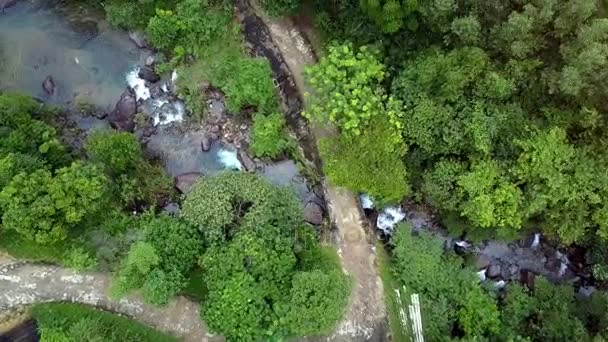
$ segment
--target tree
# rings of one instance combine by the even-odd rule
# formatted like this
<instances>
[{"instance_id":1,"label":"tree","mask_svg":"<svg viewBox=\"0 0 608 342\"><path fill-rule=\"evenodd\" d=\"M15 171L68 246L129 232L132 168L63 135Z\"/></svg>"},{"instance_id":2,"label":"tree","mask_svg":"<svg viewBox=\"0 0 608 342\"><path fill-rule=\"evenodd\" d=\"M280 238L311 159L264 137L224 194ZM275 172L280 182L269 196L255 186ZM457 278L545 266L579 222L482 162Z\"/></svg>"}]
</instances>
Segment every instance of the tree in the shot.
<instances>
[{"instance_id":1,"label":"tree","mask_svg":"<svg viewBox=\"0 0 608 342\"><path fill-rule=\"evenodd\" d=\"M348 301L348 295L349 285L344 277L339 270L328 273L318 270L304 272L299 272L294 275L292 282L291 295L289 304L290 310L286 318L290 327L289 330L299 336L307 336L330 330L341 317Z\"/></svg>"},{"instance_id":2,"label":"tree","mask_svg":"<svg viewBox=\"0 0 608 342\"><path fill-rule=\"evenodd\" d=\"M309 118L322 123L330 122L336 124L344 133L358 135L375 115L385 115L390 118L391 113L385 113L383 102L386 98L382 91L381 83L385 77L385 68L380 61L377 53L368 47L354 48L352 44L330 45L328 55L320 60L319 64L308 68L306 72L309 83L314 91L310 108L305 114Z\"/></svg>"},{"instance_id":3,"label":"tree","mask_svg":"<svg viewBox=\"0 0 608 342\"><path fill-rule=\"evenodd\" d=\"M142 150L139 142L133 134L126 132L122 132L103 130L94 132L88 136L85 148L86 148L89 158L94 162L99 163L105 167L110 174L119 174L134 170L139 163L143 162Z\"/></svg>"},{"instance_id":4,"label":"tree","mask_svg":"<svg viewBox=\"0 0 608 342\"><path fill-rule=\"evenodd\" d=\"M334 184L347 187L355 191L368 193L375 198L386 203L396 203L410 193L406 169L401 157L405 151L403 144L395 144L390 141L390 127L386 127L388 122L379 120L376 124L371 126L356 137L345 135L333 138L328 138L320 141L320 152L324 159L324 170L330 181Z\"/></svg>"},{"instance_id":5,"label":"tree","mask_svg":"<svg viewBox=\"0 0 608 342\"><path fill-rule=\"evenodd\" d=\"M361 0L360 2L363 9L373 19L383 32L390 33L397 32L403 25L404 19L415 11L418 5L418 0Z\"/></svg>"},{"instance_id":6,"label":"tree","mask_svg":"<svg viewBox=\"0 0 608 342\"><path fill-rule=\"evenodd\" d=\"M164 215L157 217L151 217L147 214L142 220L140 225L144 232L144 239L132 246L116 275L112 287L113 294L118 297L122 296L133 290L141 288L145 300L153 304L159 305L166 304L171 297L179 293L186 286L186 277L202 252L203 242L195 228L174 218Z\"/></svg>"},{"instance_id":7,"label":"tree","mask_svg":"<svg viewBox=\"0 0 608 342\"><path fill-rule=\"evenodd\" d=\"M35 171L31 174L21 173L14 177L11 181L0 193L0 206L3 212L2 220L5 228L15 230L27 238L42 244L48 244L65 239L70 229L75 227L90 215L98 210L105 199L107 180L101 171L92 165L75 162L71 166L58 170L54 178L49 171L43 169Z\"/></svg>"},{"instance_id":8,"label":"tree","mask_svg":"<svg viewBox=\"0 0 608 342\"><path fill-rule=\"evenodd\" d=\"M30 174L39 169L45 168L44 161L43 161L36 157L20 153L10 153L0 160L0 190L9 184L9 183L13 177L22 172Z\"/></svg>"},{"instance_id":9,"label":"tree","mask_svg":"<svg viewBox=\"0 0 608 342\"><path fill-rule=\"evenodd\" d=\"M295 229L301 225L303 221L300 206L296 197L289 189L276 187L259 178L254 175L234 172L224 172L216 176L199 181L187 195L182 207L181 214L184 219L197 227L203 234L207 243L212 244L219 244L232 239L238 231L248 230L266 232L260 228L267 226L278 227L280 235L293 236Z\"/></svg>"}]
</instances>

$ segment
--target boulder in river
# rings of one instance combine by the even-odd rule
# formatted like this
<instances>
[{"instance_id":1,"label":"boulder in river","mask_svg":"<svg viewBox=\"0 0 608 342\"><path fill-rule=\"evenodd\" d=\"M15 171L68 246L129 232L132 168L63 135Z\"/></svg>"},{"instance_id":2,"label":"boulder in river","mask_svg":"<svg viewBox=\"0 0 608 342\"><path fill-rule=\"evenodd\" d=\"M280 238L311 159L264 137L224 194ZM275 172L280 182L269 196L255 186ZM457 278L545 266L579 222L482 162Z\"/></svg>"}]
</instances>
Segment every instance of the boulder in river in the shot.
<instances>
[{"instance_id":1,"label":"boulder in river","mask_svg":"<svg viewBox=\"0 0 608 342\"><path fill-rule=\"evenodd\" d=\"M520 273L520 280L522 284L526 285L529 289L533 290L534 288L536 274L528 270L522 270Z\"/></svg>"},{"instance_id":2,"label":"boulder in river","mask_svg":"<svg viewBox=\"0 0 608 342\"><path fill-rule=\"evenodd\" d=\"M119 130L126 131L133 131L135 124L134 120L137 112L137 103L136 96L134 92L131 88L127 88L122 94L120 99L116 105L114 110L110 115L110 121L115 128Z\"/></svg>"},{"instance_id":3,"label":"boulder in river","mask_svg":"<svg viewBox=\"0 0 608 342\"><path fill-rule=\"evenodd\" d=\"M477 269L483 269L487 268L490 264L490 258L482 254L480 256L479 254L477 261L476 260L476 265Z\"/></svg>"},{"instance_id":4,"label":"boulder in river","mask_svg":"<svg viewBox=\"0 0 608 342\"><path fill-rule=\"evenodd\" d=\"M501 274L501 266L496 264L489 266L489 267L486 272L487 276L490 278L496 278L500 276Z\"/></svg>"},{"instance_id":5,"label":"boulder in river","mask_svg":"<svg viewBox=\"0 0 608 342\"><path fill-rule=\"evenodd\" d=\"M210 150L211 146L211 138L206 134L204 134L201 141L201 148L203 152L207 152Z\"/></svg>"},{"instance_id":6,"label":"boulder in river","mask_svg":"<svg viewBox=\"0 0 608 342\"><path fill-rule=\"evenodd\" d=\"M316 225L321 225L323 221L323 210L319 204L313 202L309 202L304 208L304 217L305 221L311 224Z\"/></svg>"},{"instance_id":7,"label":"boulder in river","mask_svg":"<svg viewBox=\"0 0 608 342\"><path fill-rule=\"evenodd\" d=\"M54 81L53 77L49 75L49 76L46 77L42 84L42 87L46 94L47 94L50 96L51 96L55 93L56 87L55 81Z\"/></svg>"},{"instance_id":8,"label":"boulder in river","mask_svg":"<svg viewBox=\"0 0 608 342\"><path fill-rule=\"evenodd\" d=\"M249 172L254 172L256 169L256 165L255 163L249 155L243 150L239 150L238 154L238 158L243 166L244 166L245 170Z\"/></svg>"},{"instance_id":9,"label":"boulder in river","mask_svg":"<svg viewBox=\"0 0 608 342\"><path fill-rule=\"evenodd\" d=\"M197 172L188 172L190 173L185 173L177 176L175 179L176 185L175 184L176 187L181 193L186 194L199 179L203 176L201 173Z\"/></svg>"},{"instance_id":10,"label":"boulder in river","mask_svg":"<svg viewBox=\"0 0 608 342\"><path fill-rule=\"evenodd\" d=\"M149 48L149 45L146 40L144 33L139 31L131 31L133 32L129 32L128 36L129 38L137 47L142 49Z\"/></svg>"},{"instance_id":11,"label":"boulder in river","mask_svg":"<svg viewBox=\"0 0 608 342\"><path fill-rule=\"evenodd\" d=\"M159 81L160 81L161 77L151 68L147 66L146 66L139 68L138 75L138 77L151 83L155 83Z\"/></svg>"}]
</instances>

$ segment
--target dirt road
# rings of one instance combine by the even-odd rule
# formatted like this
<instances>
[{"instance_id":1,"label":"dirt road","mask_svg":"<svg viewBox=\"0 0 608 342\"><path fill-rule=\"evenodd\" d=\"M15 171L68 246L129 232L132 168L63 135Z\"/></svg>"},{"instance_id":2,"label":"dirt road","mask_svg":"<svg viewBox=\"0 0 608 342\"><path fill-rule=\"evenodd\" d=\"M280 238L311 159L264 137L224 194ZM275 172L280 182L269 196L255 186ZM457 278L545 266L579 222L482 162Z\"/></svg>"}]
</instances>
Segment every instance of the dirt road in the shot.
<instances>
[{"instance_id":1,"label":"dirt road","mask_svg":"<svg viewBox=\"0 0 608 342\"><path fill-rule=\"evenodd\" d=\"M199 315L199 304L182 297L178 297L172 300L167 306L159 307L144 304L140 298L134 296L118 300L111 299L107 296L110 276L106 274L94 273L80 273L54 266L42 265L36 265L25 263L5 263L0 265L0 311L34 303L62 301L82 303L98 307L130 317L159 330L182 338L188 342L220 341L222 340L208 335Z\"/></svg>"}]
</instances>

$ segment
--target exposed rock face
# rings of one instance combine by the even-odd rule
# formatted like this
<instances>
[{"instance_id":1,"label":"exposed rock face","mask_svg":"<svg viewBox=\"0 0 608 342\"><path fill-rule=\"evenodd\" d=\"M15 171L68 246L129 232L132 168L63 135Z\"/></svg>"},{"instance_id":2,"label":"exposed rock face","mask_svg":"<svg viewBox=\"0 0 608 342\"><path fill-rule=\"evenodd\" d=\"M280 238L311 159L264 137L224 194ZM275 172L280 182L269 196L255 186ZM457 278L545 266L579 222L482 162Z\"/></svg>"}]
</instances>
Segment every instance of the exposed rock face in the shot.
<instances>
[{"instance_id":1,"label":"exposed rock face","mask_svg":"<svg viewBox=\"0 0 608 342\"><path fill-rule=\"evenodd\" d=\"M140 78L147 81L151 83L155 83L159 81L160 81L161 77L151 68L147 66L140 68L138 74L139 78Z\"/></svg>"},{"instance_id":2,"label":"exposed rock face","mask_svg":"<svg viewBox=\"0 0 608 342\"><path fill-rule=\"evenodd\" d=\"M128 34L130 40L139 48L149 48L149 45L146 40L145 36L142 32L138 31L133 31Z\"/></svg>"},{"instance_id":3,"label":"exposed rock face","mask_svg":"<svg viewBox=\"0 0 608 342\"><path fill-rule=\"evenodd\" d=\"M238 158L243 166L244 166L245 170L249 172L254 172L256 169L256 165L255 163L247 153L243 150L239 150L238 154Z\"/></svg>"},{"instance_id":4,"label":"exposed rock face","mask_svg":"<svg viewBox=\"0 0 608 342\"><path fill-rule=\"evenodd\" d=\"M110 121L113 127L119 130L126 131L133 131L135 125L134 121L137 110L137 103L136 96L134 92L131 88L127 88L123 93L114 110L110 115Z\"/></svg>"},{"instance_id":5,"label":"exposed rock face","mask_svg":"<svg viewBox=\"0 0 608 342\"><path fill-rule=\"evenodd\" d=\"M201 173L195 172L191 172L189 173L181 174L176 177L176 187L181 193L186 194L199 179L203 176Z\"/></svg>"},{"instance_id":6,"label":"exposed rock face","mask_svg":"<svg viewBox=\"0 0 608 342\"><path fill-rule=\"evenodd\" d=\"M42 84L42 87L46 94L47 94L50 96L51 96L55 93L56 87L56 85L54 79L50 75L46 77Z\"/></svg>"},{"instance_id":7,"label":"exposed rock face","mask_svg":"<svg viewBox=\"0 0 608 342\"><path fill-rule=\"evenodd\" d=\"M310 202L305 206L304 211L304 217L305 221L311 224L316 225L321 225L323 221L323 210L319 204L312 202Z\"/></svg>"}]
</instances>

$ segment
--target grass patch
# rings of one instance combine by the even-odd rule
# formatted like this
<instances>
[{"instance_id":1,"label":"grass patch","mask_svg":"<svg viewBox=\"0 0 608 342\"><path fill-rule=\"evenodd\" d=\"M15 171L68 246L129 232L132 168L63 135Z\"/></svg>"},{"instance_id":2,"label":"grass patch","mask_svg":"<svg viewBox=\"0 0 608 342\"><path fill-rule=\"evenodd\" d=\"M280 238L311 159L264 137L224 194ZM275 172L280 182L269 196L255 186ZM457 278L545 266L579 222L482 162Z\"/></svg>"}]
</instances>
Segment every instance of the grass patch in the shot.
<instances>
[{"instance_id":1,"label":"grass patch","mask_svg":"<svg viewBox=\"0 0 608 342\"><path fill-rule=\"evenodd\" d=\"M125 342L129 341L136 342L146 341L157 342L173 342L179 340L132 320L84 305L67 303L48 303L46 304L39 304L32 307L32 316L37 322L42 341L116 341Z\"/></svg>"},{"instance_id":2,"label":"grass patch","mask_svg":"<svg viewBox=\"0 0 608 342\"><path fill-rule=\"evenodd\" d=\"M95 251L88 243L82 241L80 237L69 237L63 241L48 245L43 245L24 238L18 233L12 230L0 229L0 250L18 259L25 261L50 263L81 270L89 269L94 267L96 262L93 256L97 255Z\"/></svg>"},{"instance_id":3,"label":"grass patch","mask_svg":"<svg viewBox=\"0 0 608 342\"><path fill-rule=\"evenodd\" d=\"M412 340L410 336L406 336L402 328L399 313L399 307L397 304L395 290L400 288L399 284L392 274L390 267L390 258L387 252L381 242L376 242L376 252L379 272L383 282L386 306L388 315L389 323L393 339L392 340L396 342L408 342Z\"/></svg>"}]
</instances>

